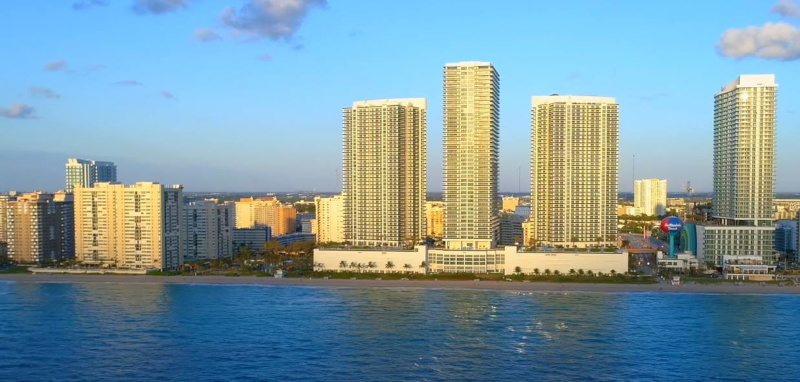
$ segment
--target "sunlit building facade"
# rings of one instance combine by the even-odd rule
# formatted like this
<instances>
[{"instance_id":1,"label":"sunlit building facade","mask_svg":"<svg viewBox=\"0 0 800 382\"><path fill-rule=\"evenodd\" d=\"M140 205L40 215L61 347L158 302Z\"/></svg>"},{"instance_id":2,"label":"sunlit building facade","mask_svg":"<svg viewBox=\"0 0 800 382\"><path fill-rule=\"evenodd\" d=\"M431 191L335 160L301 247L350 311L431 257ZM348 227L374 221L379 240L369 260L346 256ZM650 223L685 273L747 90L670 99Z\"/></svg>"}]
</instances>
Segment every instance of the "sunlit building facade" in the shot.
<instances>
[{"instance_id":1,"label":"sunlit building facade","mask_svg":"<svg viewBox=\"0 0 800 382\"><path fill-rule=\"evenodd\" d=\"M427 189L426 164L426 124L427 102L423 98L374 100L354 102L352 107L343 109L343 197L346 241L358 245L397 245L420 242L425 236L425 205Z\"/></svg>"},{"instance_id":2,"label":"sunlit building facade","mask_svg":"<svg viewBox=\"0 0 800 382\"><path fill-rule=\"evenodd\" d=\"M444 236L446 248L455 250L485 250L495 247L499 236L498 197L499 165L500 77L492 64L485 62L460 62L446 64L443 71L444 103L443 118L444 151L443 170Z\"/></svg>"},{"instance_id":3,"label":"sunlit building facade","mask_svg":"<svg viewBox=\"0 0 800 382\"><path fill-rule=\"evenodd\" d=\"M667 206L667 180L659 179L642 179L635 181L634 188L634 207L638 209L642 214L654 216L661 216L666 214Z\"/></svg>"}]
</instances>

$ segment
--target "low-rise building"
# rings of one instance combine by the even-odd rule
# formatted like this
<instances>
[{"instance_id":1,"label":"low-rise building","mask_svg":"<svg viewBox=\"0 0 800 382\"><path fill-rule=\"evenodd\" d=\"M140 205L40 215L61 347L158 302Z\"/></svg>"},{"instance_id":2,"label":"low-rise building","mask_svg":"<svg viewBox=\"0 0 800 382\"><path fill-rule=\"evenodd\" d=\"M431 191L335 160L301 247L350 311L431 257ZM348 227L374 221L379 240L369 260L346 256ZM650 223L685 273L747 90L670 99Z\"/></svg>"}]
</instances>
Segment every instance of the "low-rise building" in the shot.
<instances>
[{"instance_id":1,"label":"low-rise building","mask_svg":"<svg viewBox=\"0 0 800 382\"><path fill-rule=\"evenodd\" d=\"M275 240L282 245L287 246L294 243L299 242L304 242L309 241L316 242L316 235L312 233L296 232L292 233L275 237Z\"/></svg>"},{"instance_id":2,"label":"low-rise building","mask_svg":"<svg viewBox=\"0 0 800 382\"><path fill-rule=\"evenodd\" d=\"M664 269L676 272L685 272L698 269L699 265L697 257L690 253L678 253L675 257L671 257L667 254L665 255L662 251L658 251L657 256L657 260L659 269Z\"/></svg>"},{"instance_id":3,"label":"low-rise building","mask_svg":"<svg viewBox=\"0 0 800 382\"><path fill-rule=\"evenodd\" d=\"M315 219L315 213L297 213L297 232L308 233L313 233L313 222Z\"/></svg>"},{"instance_id":4,"label":"low-rise building","mask_svg":"<svg viewBox=\"0 0 800 382\"><path fill-rule=\"evenodd\" d=\"M760 256L723 256L722 263L723 275L724 279L735 280L764 281L774 280L775 276L776 266L764 261Z\"/></svg>"},{"instance_id":5,"label":"low-rise building","mask_svg":"<svg viewBox=\"0 0 800 382\"><path fill-rule=\"evenodd\" d=\"M233 231L233 249L234 253L239 253L241 249L246 247L253 252L257 252L262 250L265 248L265 244L272 239L272 236L270 227L259 227L255 228L235 228Z\"/></svg>"},{"instance_id":6,"label":"low-rise building","mask_svg":"<svg viewBox=\"0 0 800 382\"><path fill-rule=\"evenodd\" d=\"M514 211L519 204L520 201L518 197L508 196L502 198L502 210L507 212L511 212Z\"/></svg>"},{"instance_id":7,"label":"low-rise building","mask_svg":"<svg viewBox=\"0 0 800 382\"><path fill-rule=\"evenodd\" d=\"M318 248L314 250L314 271L364 272L387 273L426 273L427 248L423 246L417 246L410 250L382 248L357 249L345 248Z\"/></svg>"}]
</instances>

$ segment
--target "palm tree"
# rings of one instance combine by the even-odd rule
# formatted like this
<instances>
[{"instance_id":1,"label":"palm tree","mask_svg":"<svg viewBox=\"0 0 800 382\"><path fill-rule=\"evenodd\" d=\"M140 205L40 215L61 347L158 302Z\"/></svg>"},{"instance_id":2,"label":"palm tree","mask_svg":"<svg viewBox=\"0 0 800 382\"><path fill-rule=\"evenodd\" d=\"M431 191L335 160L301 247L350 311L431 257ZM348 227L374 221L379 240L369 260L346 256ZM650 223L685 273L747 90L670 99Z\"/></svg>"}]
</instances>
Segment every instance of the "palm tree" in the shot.
<instances>
[{"instance_id":1,"label":"palm tree","mask_svg":"<svg viewBox=\"0 0 800 382\"><path fill-rule=\"evenodd\" d=\"M536 268L533 270L534 274L538 276L540 273L540 272L539 268Z\"/></svg>"},{"instance_id":2,"label":"palm tree","mask_svg":"<svg viewBox=\"0 0 800 382\"><path fill-rule=\"evenodd\" d=\"M367 264L368 269L369 268L372 269L377 267L377 264L375 262L371 261Z\"/></svg>"},{"instance_id":3,"label":"palm tree","mask_svg":"<svg viewBox=\"0 0 800 382\"><path fill-rule=\"evenodd\" d=\"M514 269L515 274L519 274L522 273L521 267L520 266L516 266Z\"/></svg>"},{"instance_id":4,"label":"palm tree","mask_svg":"<svg viewBox=\"0 0 800 382\"><path fill-rule=\"evenodd\" d=\"M560 272L559 270L555 270L554 273L554 275L558 276L559 274L560 276Z\"/></svg>"},{"instance_id":5,"label":"palm tree","mask_svg":"<svg viewBox=\"0 0 800 382\"><path fill-rule=\"evenodd\" d=\"M351 268L356 268L357 264L355 261L353 261L350 264L350 268L353 269Z\"/></svg>"},{"instance_id":6,"label":"palm tree","mask_svg":"<svg viewBox=\"0 0 800 382\"><path fill-rule=\"evenodd\" d=\"M343 260L341 262L340 260L339 266L343 271L346 267L347 269L347 261Z\"/></svg>"},{"instance_id":7,"label":"palm tree","mask_svg":"<svg viewBox=\"0 0 800 382\"><path fill-rule=\"evenodd\" d=\"M575 269L570 269L569 274L569 275L574 276L576 273Z\"/></svg>"},{"instance_id":8,"label":"palm tree","mask_svg":"<svg viewBox=\"0 0 800 382\"><path fill-rule=\"evenodd\" d=\"M421 268L425 268L427 267L427 263L424 261L422 261L419 267Z\"/></svg>"},{"instance_id":9,"label":"palm tree","mask_svg":"<svg viewBox=\"0 0 800 382\"><path fill-rule=\"evenodd\" d=\"M583 269L579 269L578 271L578 275L583 276L584 276L585 273Z\"/></svg>"},{"instance_id":10,"label":"palm tree","mask_svg":"<svg viewBox=\"0 0 800 382\"><path fill-rule=\"evenodd\" d=\"M547 269L543 272L548 276L552 274L550 273L552 273L550 269Z\"/></svg>"},{"instance_id":11,"label":"palm tree","mask_svg":"<svg viewBox=\"0 0 800 382\"><path fill-rule=\"evenodd\" d=\"M391 261L387 261L386 265L385 266L386 269L390 269L394 268L394 263Z\"/></svg>"},{"instance_id":12,"label":"palm tree","mask_svg":"<svg viewBox=\"0 0 800 382\"><path fill-rule=\"evenodd\" d=\"M588 270L587 273L588 276L593 276L594 274L595 273L591 270Z\"/></svg>"},{"instance_id":13,"label":"palm tree","mask_svg":"<svg viewBox=\"0 0 800 382\"><path fill-rule=\"evenodd\" d=\"M612 269L610 272L612 276L615 276L616 275L616 271Z\"/></svg>"},{"instance_id":14,"label":"palm tree","mask_svg":"<svg viewBox=\"0 0 800 382\"><path fill-rule=\"evenodd\" d=\"M407 272L411 272L409 271L412 267L412 265L410 264L404 264L403 268L404 267L407 271Z\"/></svg>"}]
</instances>

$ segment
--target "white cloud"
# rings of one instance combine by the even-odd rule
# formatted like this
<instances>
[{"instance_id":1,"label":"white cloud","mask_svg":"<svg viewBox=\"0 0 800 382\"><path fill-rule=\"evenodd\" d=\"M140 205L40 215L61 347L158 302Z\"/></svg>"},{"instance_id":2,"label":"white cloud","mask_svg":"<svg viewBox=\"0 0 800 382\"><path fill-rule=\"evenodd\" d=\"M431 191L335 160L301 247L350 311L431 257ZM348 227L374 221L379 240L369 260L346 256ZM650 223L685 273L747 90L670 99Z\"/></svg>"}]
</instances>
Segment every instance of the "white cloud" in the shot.
<instances>
[{"instance_id":1,"label":"white cloud","mask_svg":"<svg viewBox=\"0 0 800 382\"><path fill-rule=\"evenodd\" d=\"M135 0L133 7L133 9L136 13L143 14L162 14L178 10L186 7L190 0Z\"/></svg>"},{"instance_id":2,"label":"white cloud","mask_svg":"<svg viewBox=\"0 0 800 382\"><path fill-rule=\"evenodd\" d=\"M316 6L323 7L327 5L326 0L249 0L238 10L228 6L221 15L221 20L224 25L233 29L235 35L251 38L268 38L273 40L284 39L288 40L292 38L300 27L311 8Z\"/></svg>"},{"instance_id":3,"label":"white cloud","mask_svg":"<svg viewBox=\"0 0 800 382\"><path fill-rule=\"evenodd\" d=\"M800 59L800 30L792 25L783 22L773 23L769 22L760 27L755 26L739 29L730 29L724 32L720 40L717 44L717 51L725 57L736 58L756 57L765 59L782 60L795 60Z\"/></svg>"},{"instance_id":4,"label":"white cloud","mask_svg":"<svg viewBox=\"0 0 800 382\"><path fill-rule=\"evenodd\" d=\"M19 104L13 104L7 108L0 108L0 116L7 117L5 118L24 119L33 118L35 113L35 109L25 104L17 103Z\"/></svg>"},{"instance_id":5,"label":"white cloud","mask_svg":"<svg viewBox=\"0 0 800 382\"><path fill-rule=\"evenodd\" d=\"M778 14L784 17L791 18L800 18L800 7L791 0L781 0L771 8L771 12Z\"/></svg>"},{"instance_id":6,"label":"white cloud","mask_svg":"<svg viewBox=\"0 0 800 382\"><path fill-rule=\"evenodd\" d=\"M216 32L210 29L206 28L199 28L193 32L194 39L200 41L205 42L209 42L214 41L222 39Z\"/></svg>"},{"instance_id":7,"label":"white cloud","mask_svg":"<svg viewBox=\"0 0 800 382\"><path fill-rule=\"evenodd\" d=\"M30 92L32 96L37 97L54 99L58 99L62 96L51 89L42 87L31 87Z\"/></svg>"},{"instance_id":8,"label":"white cloud","mask_svg":"<svg viewBox=\"0 0 800 382\"><path fill-rule=\"evenodd\" d=\"M44 71L61 71L66 69L67 67L67 62L63 60L56 60L58 61L53 61L46 64L43 68Z\"/></svg>"}]
</instances>

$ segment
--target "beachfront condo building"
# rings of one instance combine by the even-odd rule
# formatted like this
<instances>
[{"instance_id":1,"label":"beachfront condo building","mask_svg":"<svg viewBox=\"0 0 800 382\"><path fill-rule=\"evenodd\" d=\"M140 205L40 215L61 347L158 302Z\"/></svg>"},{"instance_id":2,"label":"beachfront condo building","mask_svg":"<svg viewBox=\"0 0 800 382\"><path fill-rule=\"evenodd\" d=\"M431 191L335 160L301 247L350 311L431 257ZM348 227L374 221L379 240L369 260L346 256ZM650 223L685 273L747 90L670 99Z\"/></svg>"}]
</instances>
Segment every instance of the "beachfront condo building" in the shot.
<instances>
[{"instance_id":1,"label":"beachfront condo building","mask_svg":"<svg viewBox=\"0 0 800 382\"><path fill-rule=\"evenodd\" d=\"M8 237L7 229L8 225L8 211L9 201L17 199L8 195L0 195L0 243L7 243Z\"/></svg>"},{"instance_id":2,"label":"beachfront condo building","mask_svg":"<svg viewBox=\"0 0 800 382\"><path fill-rule=\"evenodd\" d=\"M184 243L184 262L191 262L224 258L231 258L233 251L234 203L229 203L220 204L213 201L198 201L187 203L183 209L183 221L185 226L183 239Z\"/></svg>"},{"instance_id":3,"label":"beachfront condo building","mask_svg":"<svg viewBox=\"0 0 800 382\"><path fill-rule=\"evenodd\" d=\"M36 192L19 195L15 198L4 197L0 202L0 212L6 211L2 223L5 227L4 241L7 242L7 251L10 258L23 263L37 263L66 260L73 258L75 253L74 240L73 200L71 195L64 193L49 193Z\"/></svg>"},{"instance_id":4,"label":"beachfront condo building","mask_svg":"<svg viewBox=\"0 0 800 382\"><path fill-rule=\"evenodd\" d=\"M498 199L499 155L500 77L494 66L487 62L460 62L445 64L443 72L444 102L443 111L444 158L443 163L444 240L446 248L457 250L485 250L495 247L499 234Z\"/></svg>"},{"instance_id":5,"label":"beachfront condo building","mask_svg":"<svg viewBox=\"0 0 800 382\"><path fill-rule=\"evenodd\" d=\"M777 96L777 86L775 76L771 75L742 75L721 89L714 97L713 193L711 223L698 228L698 241L702 235L703 244L698 250L705 261L721 265L723 255L742 256L760 256L767 261L775 260L773 247L774 237L773 197L774 193Z\"/></svg>"},{"instance_id":6,"label":"beachfront condo building","mask_svg":"<svg viewBox=\"0 0 800 382\"><path fill-rule=\"evenodd\" d=\"M426 122L427 104L424 98L357 101L350 107L343 109L343 192L345 241L357 245L385 245L394 246L418 242L425 238L425 205L427 188L426 171Z\"/></svg>"},{"instance_id":7,"label":"beachfront condo building","mask_svg":"<svg viewBox=\"0 0 800 382\"><path fill-rule=\"evenodd\" d=\"M532 96L531 159L531 201L532 211L530 219L533 223L527 240L551 246L578 247L616 244L617 230L619 106L614 98L589 96L552 96Z\"/></svg>"},{"instance_id":8,"label":"beachfront condo building","mask_svg":"<svg viewBox=\"0 0 800 382\"><path fill-rule=\"evenodd\" d=\"M312 231L316 236L317 243L341 243L345 242L344 223L345 225L344 212L344 199L342 195L334 195L336 196L326 197L318 196L314 198L316 215L312 222Z\"/></svg>"},{"instance_id":9,"label":"beachfront condo building","mask_svg":"<svg viewBox=\"0 0 800 382\"><path fill-rule=\"evenodd\" d=\"M293 206L280 203L276 197L264 198L255 198L251 197L241 199L235 203L235 222L236 228L270 227L273 236L278 236L296 232L296 222L297 214L296 210Z\"/></svg>"},{"instance_id":10,"label":"beachfront condo building","mask_svg":"<svg viewBox=\"0 0 800 382\"><path fill-rule=\"evenodd\" d=\"M79 159L75 158L69 158L65 166L66 170L66 192L73 192L76 185L80 185L84 187L92 187L95 183L102 182L117 182L117 177L116 166L113 162L109 162Z\"/></svg>"},{"instance_id":11,"label":"beachfront condo building","mask_svg":"<svg viewBox=\"0 0 800 382\"><path fill-rule=\"evenodd\" d=\"M661 216L666 214L667 208L667 180L659 179L642 179L635 181L634 188L634 207L638 209L642 215Z\"/></svg>"},{"instance_id":12,"label":"beachfront condo building","mask_svg":"<svg viewBox=\"0 0 800 382\"><path fill-rule=\"evenodd\" d=\"M514 212L516 208L516 207L520 205L520 200L518 197L510 196L504 196L502 199L502 211L507 212Z\"/></svg>"},{"instance_id":13,"label":"beachfront condo building","mask_svg":"<svg viewBox=\"0 0 800 382\"><path fill-rule=\"evenodd\" d=\"M75 203L75 231L77 259L85 264L131 269L153 269L168 270L175 269L183 264L184 255L183 228L183 188L179 185L168 187L158 183L141 182L128 186L114 183L100 182L91 187L76 186L74 191Z\"/></svg>"},{"instance_id":14,"label":"beachfront condo building","mask_svg":"<svg viewBox=\"0 0 800 382\"><path fill-rule=\"evenodd\" d=\"M431 238L435 238L439 239L443 237L444 231L444 205L442 202L434 201L426 202L426 224L427 236Z\"/></svg>"}]
</instances>

